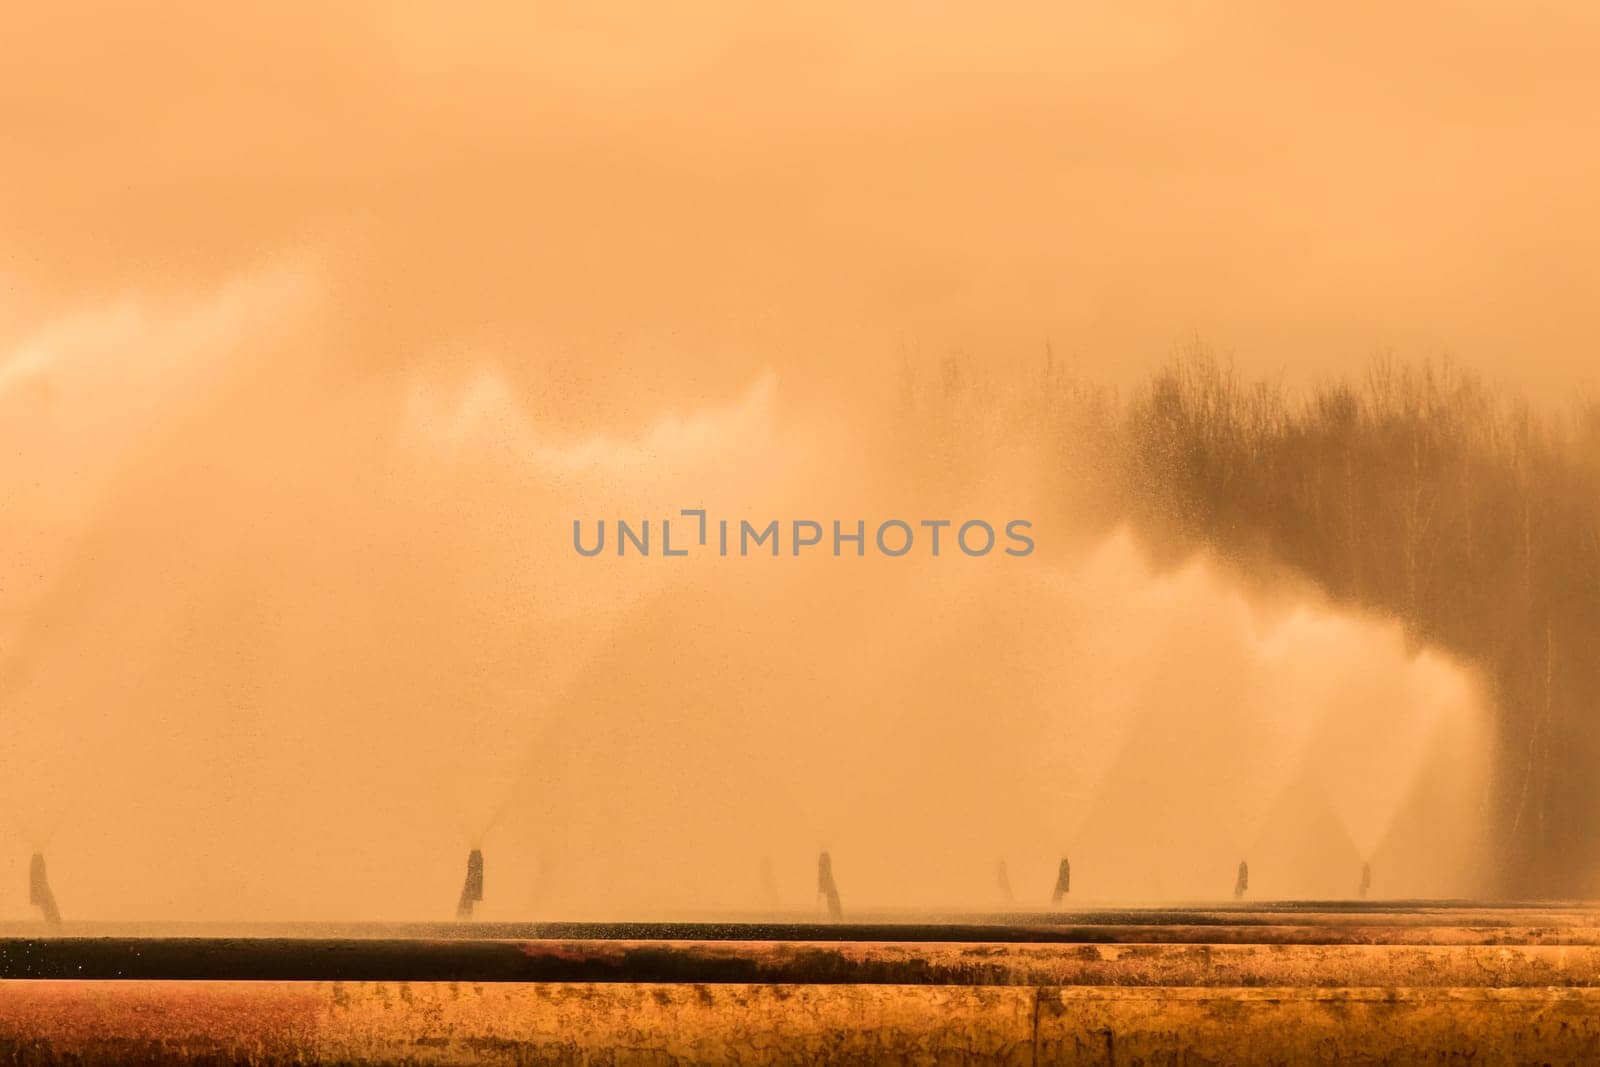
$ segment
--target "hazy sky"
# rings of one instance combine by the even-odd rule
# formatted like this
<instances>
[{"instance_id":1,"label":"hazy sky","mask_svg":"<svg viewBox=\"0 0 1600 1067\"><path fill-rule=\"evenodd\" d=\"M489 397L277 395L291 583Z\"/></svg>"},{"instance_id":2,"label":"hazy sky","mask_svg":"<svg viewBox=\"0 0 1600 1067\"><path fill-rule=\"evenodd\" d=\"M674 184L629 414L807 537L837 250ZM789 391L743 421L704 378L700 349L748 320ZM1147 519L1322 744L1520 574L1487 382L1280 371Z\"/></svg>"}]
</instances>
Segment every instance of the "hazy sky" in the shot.
<instances>
[{"instance_id":1,"label":"hazy sky","mask_svg":"<svg viewBox=\"0 0 1600 1067\"><path fill-rule=\"evenodd\" d=\"M845 366L960 350L994 361L1036 354L1047 340L1105 376L1127 381L1195 333L1252 371L1298 377L1357 365L1375 352L1449 353L1547 397L1594 379L1600 170L1600 8L1578 3L1253 4L1053 3L987 8L917 4L161 5L158 10L12 2L0 14L0 344L88 302L124 295L183 296L288 259L331 294L326 361L353 368L437 359L442 348L482 351L558 403L626 417L642 392L725 399L772 366L813 381Z\"/></svg>"},{"instance_id":2,"label":"hazy sky","mask_svg":"<svg viewBox=\"0 0 1600 1067\"><path fill-rule=\"evenodd\" d=\"M29 914L21 891L28 851L48 848L64 910L80 915L429 915L450 909L467 847L487 834L498 914L752 900L765 847L790 907L807 907L817 847L830 844L857 897L922 902L988 894L998 851L1042 894L1063 848L1087 849L1086 885L1123 895L1226 891L1241 849L1278 839L1258 877L1264 892L1345 892L1362 857L1385 857L1392 891L1458 891L1481 870L1470 848L1491 740L1472 673L1404 642L1390 622L1336 612L1293 583L1270 610L1205 563L1157 573L1125 533L1079 559L1057 539L1028 562L792 567L576 559L565 541L572 518L651 516L709 501L734 517L1034 516L1082 526L1063 449L951 414L911 446L869 382L959 350L1006 373L1051 347L1098 379L1127 385L1195 335L1255 373L1297 381L1360 368L1373 353L1450 354L1548 400L1596 380L1600 15L1589 5L1052 3L995 10L924 4L112 5L0 4L0 836L0 918ZM1130 823L1147 851L1191 846L1159 880L1118 836Z\"/></svg>"}]
</instances>

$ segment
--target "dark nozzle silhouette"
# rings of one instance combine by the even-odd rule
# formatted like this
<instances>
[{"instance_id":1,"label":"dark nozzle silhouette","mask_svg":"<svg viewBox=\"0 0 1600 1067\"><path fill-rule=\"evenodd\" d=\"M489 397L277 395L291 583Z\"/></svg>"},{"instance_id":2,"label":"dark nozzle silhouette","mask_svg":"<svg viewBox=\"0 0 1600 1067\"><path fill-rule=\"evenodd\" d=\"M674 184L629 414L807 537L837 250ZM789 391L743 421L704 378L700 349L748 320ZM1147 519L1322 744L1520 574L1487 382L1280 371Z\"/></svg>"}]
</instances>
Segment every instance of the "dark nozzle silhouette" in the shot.
<instances>
[{"instance_id":1,"label":"dark nozzle silhouette","mask_svg":"<svg viewBox=\"0 0 1600 1067\"><path fill-rule=\"evenodd\" d=\"M1001 895L1005 903L1009 904L1014 903L1015 898L1005 859L1000 859L997 864L997 884Z\"/></svg>"},{"instance_id":2,"label":"dark nozzle silhouette","mask_svg":"<svg viewBox=\"0 0 1600 1067\"><path fill-rule=\"evenodd\" d=\"M1059 905L1070 892L1071 874L1070 860L1064 856L1060 861L1057 878L1052 894L1051 901L1053 905Z\"/></svg>"},{"instance_id":3,"label":"dark nozzle silhouette","mask_svg":"<svg viewBox=\"0 0 1600 1067\"><path fill-rule=\"evenodd\" d=\"M47 924L51 927L59 927L62 920L52 891L49 884L44 857L39 853L33 853L30 865L29 897L30 905L40 908Z\"/></svg>"},{"instance_id":4,"label":"dark nozzle silhouette","mask_svg":"<svg viewBox=\"0 0 1600 1067\"><path fill-rule=\"evenodd\" d=\"M1359 887L1359 895L1361 899L1367 899L1372 883L1372 876L1371 867L1369 862L1364 862L1362 866L1361 877Z\"/></svg>"},{"instance_id":5,"label":"dark nozzle silhouette","mask_svg":"<svg viewBox=\"0 0 1600 1067\"><path fill-rule=\"evenodd\" d=\"M819 853L818 868L818 896L825 899L830 919L837 920L842 919L842 907L832 868L830 855L826 850Z\"/></svg>"},{"instance_id":6,"label":"dark nozzle silhouette","mask_svg":"<svg viewBox=\"0 0 1600 1067\"><path fill-rule=\"evenodd\" d=\"M472 919L475 905L483 900L484 886L484 862L481 850L474 848L469 854L465 881L458 904L456 916L458 921L466 921Z\"/></svg>"},{"instance_id":7,"label":"dark nozzle silhouette","mask_svg":"<svg viewBox=\"0 0 1600 1067\"><path fill-rule=\"evenodd\" d=\"M1234 899L1241 899L1249 887L1249 870L1246 862L1241 860L1238 867L1233 893Z\"/></svg>"}]
</instances>

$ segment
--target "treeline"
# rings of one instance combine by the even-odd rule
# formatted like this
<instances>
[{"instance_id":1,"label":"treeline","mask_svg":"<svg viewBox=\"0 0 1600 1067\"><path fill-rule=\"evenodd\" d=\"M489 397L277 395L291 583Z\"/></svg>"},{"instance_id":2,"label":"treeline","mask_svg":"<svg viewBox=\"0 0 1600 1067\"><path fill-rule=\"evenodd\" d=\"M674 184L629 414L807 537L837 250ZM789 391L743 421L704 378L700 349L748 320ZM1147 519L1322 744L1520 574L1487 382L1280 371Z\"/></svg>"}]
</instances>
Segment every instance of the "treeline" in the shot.
<instances>
[{"instance_id":1,"label":"treeline","mask_svg":"<svg viewBox=\"0 0 1600 1067\"><path fill-rule=\"evenodd\" d=\"M1516 896L1600 896L1600 402L1538 410L1448 363L1373 362L1359 377L1298 391L1242 379L1231 367L1196 348L1129 393L1118 395L1048 355L1026 376L991 371L973 359L953 357L903 383L922 464L958 481L983 478L972 458L1004 447L1008 466L1037 462L1047 498L1061 504L1067 530L1128 517L1155 548L1180 556L1202 544L1248 573L1284 567L1314 581L1333 600L1397 616L1415 641L1439 647L1476 666L1491 688L1498 720L1494 794L1503 891Z\"/></svg>"},{"instance_id":2,"label":"treeline","mask_svg":"<svg viewBox=\"0 0 1600 1067\"><path fill-rule=\"evenodd\" d=\"M1207 544L1247 568L1272 560L1310 577L1335 599L1399 616L1411 634L1476 664L1493 686L1499 720L1496 791L1505 892L1514 895L1597 895L1600 870L1600 403L1553 415L1498 395L1478 379L1449 365L1378 361L1359 382L1332 383L1301 394L1241 380L1230 368L1202 354L1179 359L1130 398L1105 427L1128 506L1151 534Z\"/></svg>"}]
</instances>

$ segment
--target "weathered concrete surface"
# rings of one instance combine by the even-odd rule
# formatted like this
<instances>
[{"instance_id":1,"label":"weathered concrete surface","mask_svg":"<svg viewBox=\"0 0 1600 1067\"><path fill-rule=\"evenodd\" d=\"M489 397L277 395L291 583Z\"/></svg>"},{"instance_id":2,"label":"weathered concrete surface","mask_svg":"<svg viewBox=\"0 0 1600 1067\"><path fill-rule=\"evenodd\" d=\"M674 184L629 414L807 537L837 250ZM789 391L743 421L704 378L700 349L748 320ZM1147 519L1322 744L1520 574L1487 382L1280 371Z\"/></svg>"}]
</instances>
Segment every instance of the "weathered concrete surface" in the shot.
<instances>
[{"instance_id":1,"label":"weathered concrete surface","mask_svg":"<svg viewBox=\"0 0 1600 1067\"><path fill-rule=\"evenodd\" d=\"M1600 1063L1600 910L1583 905L1493 907L1420 903L1403 907L1271 906L1108 911L1050 921L1027 915L1014 922L837 924L513 924L502 927L419 926L261 927L248 936L178 926L146 938L102 928L99 936L41 937L30 927L0 939L0 1064L171 1062L252 1063L1061 1063L1065 1064Z\"/></svg>"},{"instance_id":2,"label":"weathered concrete surface","mask_svg":"<svg viewBox=\"0 0 1600 1067\"><path fill-rule=\"evenodd\" d=\"M1041 991L1035 1062L1066 1065L1151 1064L1592 1064L1600 1061L1600 991L1593 990L1177 989L1066 989Z\"/></svg>"},{"instance_id":3,"label":"weathered concrete surface","mask_svg":"<svg viewBox=\"0 0 1600 1067\"><path fill-rule=\"evenodd\" d=\"M523 984L0 982L0 1062L100 1064L193 1060L263 1064L320 1062L452 1064L605 1063L629 1064L720 1063L1033 1063L1037 995L1027 988L848 986L737 986Z\"/></svg>"},{"instance_id":4,"label":"weathered concrete surface","mask_svg":"<svg viewBox=\"0 0 1600 1067\"><path fill-rule=\"evenodd\" d=\"M0 982L0 1063L96 1065L137 1062L510 1064L970 1063L1031 1064L1535 1063L1574 1064L1600 1062L1600 990L1088 988L562 984L242 983L73 982Z\"/></svg>"}]
</instances>

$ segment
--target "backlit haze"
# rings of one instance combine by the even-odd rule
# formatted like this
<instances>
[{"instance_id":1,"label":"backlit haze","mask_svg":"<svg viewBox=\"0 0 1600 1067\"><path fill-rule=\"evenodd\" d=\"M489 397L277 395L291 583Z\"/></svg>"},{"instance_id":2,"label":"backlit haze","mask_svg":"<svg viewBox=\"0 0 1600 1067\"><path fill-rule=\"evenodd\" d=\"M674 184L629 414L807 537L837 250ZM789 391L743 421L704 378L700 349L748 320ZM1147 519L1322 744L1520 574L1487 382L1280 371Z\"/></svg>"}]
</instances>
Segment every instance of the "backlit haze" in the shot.
<instances>
[{"instance_id":1,"label":"backlit haze","mask_svg":"<svg viewBox=\"0 0 1600 1067\"><path fill-rule=\"evenodd\" d=\"M828 848L849 909L1043 907L1063 854L1085 901L1224 897L1247 856L1253 896L1350 896L1368 860L1380 895L1467 895L1483 889L1493 714L1476 673L1383 617L1339 609L1291 576L1242 574L1202 553L1162 562L1074 476L1072 448L1012 425L909 411L901 390L957 353L1002 395L1025 394L1044 351L1087 381L1129 390L1194 336L1230 356L1241 374L1294 384L1360 371L1375 352L1451 357L1550 408L1595 385L1597 187L1600 18L1585 4L1227 5L1050 4L981 14L907 6L532 5L163 7L158 15L61 4L6 6L0 28L0 919L28 918L25 868L39 848L67 918L344 919L448 918L471 846L486 852L485 918L814 913L816 853ZM696 506L735 520L1031 519L1033 556L863 558L579 558L572 520L659 519Z\"/></svg>"}]
</instances>

